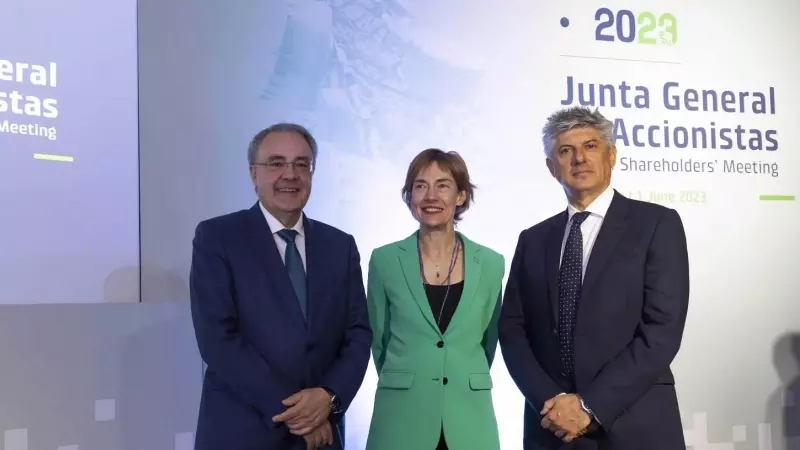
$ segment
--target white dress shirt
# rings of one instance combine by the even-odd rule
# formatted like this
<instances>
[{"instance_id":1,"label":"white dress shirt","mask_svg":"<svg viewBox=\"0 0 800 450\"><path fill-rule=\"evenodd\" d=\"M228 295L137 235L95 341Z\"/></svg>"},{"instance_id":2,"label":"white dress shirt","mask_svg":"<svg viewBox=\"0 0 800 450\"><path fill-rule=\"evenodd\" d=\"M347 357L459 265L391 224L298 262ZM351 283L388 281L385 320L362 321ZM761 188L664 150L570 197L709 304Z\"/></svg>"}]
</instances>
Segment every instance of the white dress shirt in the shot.
<instances>
[{"instance_id":1,"label":"white dress shirt","mask_svg":"<svg viewBox=\"0 0 800 450\"><path fill-rule=\"evenodd\" d=\"M259 202L260 208L268 224L280 254L282 260L285 265L285 257L287 245L286 241L278 235L279 231L286 228L281 222L268 212L261 202ZM307 272L306 262L305 239L303 221L303 214L301 214L300 218L296 224L289 228L295 230L298 234L295 240L296 246L300 254L304 268Z\"/></svg>"},{"instance_id":2,"label":"white dress shirt","mask_svg":"<svg viewBox=\"0 0 800 450\"><path fill-rule=\"evenodd\" d=\"M584 211L591 213L581 225L581 229L583 245L582 270L582 276L585 276L586 269L592 249L601 228L601 226L612 201L614 195L614 191L610 186L591 203ZM579 210L569 203L567 210L568 218L561 248L561 259L563 259L563 253L571 226L572 218Z\"/></svg>"}]
</instances>

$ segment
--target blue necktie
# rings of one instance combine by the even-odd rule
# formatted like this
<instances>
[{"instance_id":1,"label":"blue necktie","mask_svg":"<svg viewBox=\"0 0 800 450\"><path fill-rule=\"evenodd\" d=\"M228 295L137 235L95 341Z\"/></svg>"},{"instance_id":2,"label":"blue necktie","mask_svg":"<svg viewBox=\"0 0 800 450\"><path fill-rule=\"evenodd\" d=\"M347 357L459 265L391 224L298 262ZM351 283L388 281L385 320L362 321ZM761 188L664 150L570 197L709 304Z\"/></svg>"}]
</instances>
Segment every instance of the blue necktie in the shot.
<instances>
[{"instance_id":1,"label":"blue necktie","mask_svg":"<svg viewBox=\"0 0 800 450\"><path fill-rule=\"evenodd\" d=\"M307 294L306 275L301 256L297 248L295 240L298 234L297 230L287 229L282 229L276 233L285 241L287 245L285 253L285 266L297 297L304 318L307 318Z\"/></svg>"},{"instance_id":2,"label":"blue necktie","mask_svg":"<svg viewBox=\"0 0 800 450\"><path fill-rule=\"evenodd\" d=\"M574 335L578 304L581 293L582 281L583 253L583 239L581 229L581 225L589 215L589 212L578 212L573 215L570 229L564 250L558 278L559 299L558 329L560 344L560 354L565 377L574 377Z\"/></svg>"}]
</instances>

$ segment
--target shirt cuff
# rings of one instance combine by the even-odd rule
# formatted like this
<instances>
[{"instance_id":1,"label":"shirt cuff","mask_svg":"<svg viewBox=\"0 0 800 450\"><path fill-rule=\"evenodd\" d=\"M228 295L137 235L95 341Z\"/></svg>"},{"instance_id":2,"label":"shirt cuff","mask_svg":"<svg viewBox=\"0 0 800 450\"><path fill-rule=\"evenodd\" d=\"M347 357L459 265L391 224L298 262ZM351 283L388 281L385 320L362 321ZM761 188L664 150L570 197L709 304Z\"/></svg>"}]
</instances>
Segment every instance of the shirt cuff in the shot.
<instances>
[{"instance_id":1,"label":"shirt cuff","mask_svg":"<svg viewBox=\"0 0 800 450\"><path fill-rule=\"evenodd\" d=\"M581 396L578 396L582 410L588 414L592 420L593 420L598 423L597 424L602 426L601 422L600 421L591 409L587 405L584 400Z\"/></svg>"}]
</instances>

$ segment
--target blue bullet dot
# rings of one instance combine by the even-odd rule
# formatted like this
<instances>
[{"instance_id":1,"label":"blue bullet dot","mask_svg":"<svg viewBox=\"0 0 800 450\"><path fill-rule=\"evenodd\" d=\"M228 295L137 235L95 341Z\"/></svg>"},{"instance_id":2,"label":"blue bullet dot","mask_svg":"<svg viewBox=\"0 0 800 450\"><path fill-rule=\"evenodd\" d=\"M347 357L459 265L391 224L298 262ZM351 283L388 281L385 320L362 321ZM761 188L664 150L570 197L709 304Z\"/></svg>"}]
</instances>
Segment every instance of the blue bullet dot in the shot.
<instances>
[{"instance_id":1,"label":"blue bullet dot","mask_svg":"<svg viewBox=\"0 0 800 450\"><path fill-rule=\"evenodd\" d=\"M568 27L569 25L569 19L565 17L563 17L560 19L560 23L562 27Z\"/></svg>"}]
</instances>

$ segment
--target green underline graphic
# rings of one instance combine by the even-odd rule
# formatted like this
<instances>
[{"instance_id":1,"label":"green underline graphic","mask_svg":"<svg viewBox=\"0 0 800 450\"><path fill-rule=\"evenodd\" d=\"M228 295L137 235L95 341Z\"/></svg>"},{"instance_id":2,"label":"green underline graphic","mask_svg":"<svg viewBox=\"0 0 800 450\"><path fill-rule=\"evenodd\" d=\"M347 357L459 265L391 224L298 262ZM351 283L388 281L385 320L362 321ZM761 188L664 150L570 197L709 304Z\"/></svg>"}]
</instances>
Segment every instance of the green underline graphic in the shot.
<instances>
[{"instance_id":1,"label":"green underline graphic","mask_svg":"<svg viewBox=\"0 0 800 450\"><path fill-rule=\"evenodd\" d=\"M33 153L33 159L44 160L62 162L74 162L74 156L63 155L47 154L37 153Z\"/></svg>"},{"instance_id":2,"label":"green underline graphic","mask_svg":"<svg viewBox=\"0 0 800 450\"><path fill-rule=\"evenodd\" d=\"M760 195L758 200L765 201L793 201L795 200L795 196L793 195Z\"/></svg>"}]
</instances>

